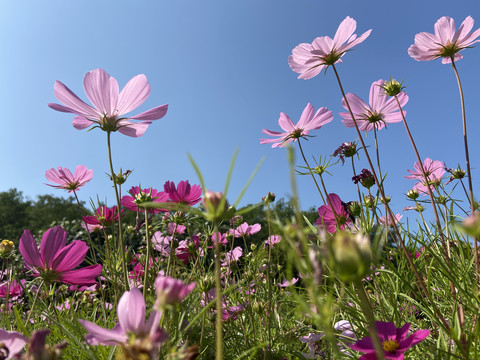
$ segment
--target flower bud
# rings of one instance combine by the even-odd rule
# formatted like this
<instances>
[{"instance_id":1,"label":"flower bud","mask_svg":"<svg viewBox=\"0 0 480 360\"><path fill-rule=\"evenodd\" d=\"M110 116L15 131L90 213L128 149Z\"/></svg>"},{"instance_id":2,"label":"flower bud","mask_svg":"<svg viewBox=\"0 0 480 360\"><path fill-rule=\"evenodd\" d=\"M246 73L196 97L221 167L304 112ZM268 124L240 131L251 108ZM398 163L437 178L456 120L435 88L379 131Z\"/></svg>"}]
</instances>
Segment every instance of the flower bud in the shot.
<instances>
[{"instance_id":1,"label":"flower bud","mask_svg":"<svg viewBox=\"0 0 480 360\"><path fill-rule=\"evenodd\" d=\"M8 258L12 253L15 247L13 242L9 240L2 240L0 243L0 257L3 258Z\"/></svg>"},{"instance_id":2,"label":"flower bud","mask_svg":"<svg viewBox=\"0 0 480 360\"><path fill-rule=\"evenodd\" d=\"M221 192L215 192L207 190L205 194L204 198L202 202L203 205L206 210L206 216L207 220L214 221L219 221L223 219L227 214L229 207L228 203Z\"/></svg>"},{"instance_id":3,"label":"flower bud","mask_svg":"<svg viewBox=\"0 0 480 360\"><path fill-rule=\"evenodd\" d=\"M329 264L340 280L345 282L357 280L362 278L369 272L372 259L370 241L368 237L359 233L355 234L345 232L337 231L334 237L331 239L329 249Z\"/></svg>"},{"instance_id":4,"label":"flower bud","mask_svg":"<svg viewBox=\"0 0 480 360\"><path fill-rule=\"evenodd\" d=\"M356 217L360 216L361 212L361 205L356 201L352 201L348 203L348 211L351 216Z\"/></svg>"},{"instance_id":5,"label":"flower bud","mask_svg":"<svg viewBox=\"0 0 480 360\"><path fill-rule=\"evenodd\" d=\"M390 196L385 196L385 202L384 202L383 198L380 198L380 200L384 205L385 203L386 201L387 205L389 202L390 204L391 198Z\"/></svg>"},{"instance_id":6,"label":"flower bud","mask_svg":"<svg viewBox=\"0 0 480 360\"><path fill-rule=\"evenodd\" d=\"M400 84L397 80L393 79L388 80L390 81L386 81L382 87L385 91L385 93L389 96L395 96L402 92L404 88L402 85L403 81Z\"/></svg>"},{"instance_id":7,"label":"flower bud","mask_svg":"<svg viewBox=\"0 0 480 360\"><path fill-rule=\"evenodd\" d=\"M369 208L373 208L376 204L375 198L373 196L369 195L368 195L366 196L365 197L365 205Z\"/></svg>"},{"instance_id":8,"label":"flower bud","mask_svg":"<svg viewBox=\"0 0 480 360\"><path fill-rule=\"evenodd\" d=\"M268 192L267 196L262 197L262 200L266 205L275 201L275 194L270 192Z\"/></svg>"},{"instance_id":9,"label":"flower bud","mask_svg":"<svg viewBox=\"0 0 480 360\"><path fill-rule=\"evenodd\" d=\"M407 196L409 199L416 200L419 196L419 194L417 190L416 189L412 189L407 192Z\"/></svg>"}]
</instances>

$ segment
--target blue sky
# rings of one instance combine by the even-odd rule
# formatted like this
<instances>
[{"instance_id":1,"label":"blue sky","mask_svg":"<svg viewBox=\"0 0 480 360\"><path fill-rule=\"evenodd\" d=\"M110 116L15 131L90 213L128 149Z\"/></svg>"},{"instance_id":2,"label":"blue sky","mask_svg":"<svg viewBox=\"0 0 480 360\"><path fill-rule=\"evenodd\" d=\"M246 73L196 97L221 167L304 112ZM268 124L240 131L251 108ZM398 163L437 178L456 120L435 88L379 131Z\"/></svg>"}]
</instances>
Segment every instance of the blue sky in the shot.
<instances>
[{"instance_id":1,"label":"blue sky","mask_svg":"<svg viewBox=\"0 0 480 360\"><path fill-rule=\"evenodd\" d=\"M339 89L331 70L305 82L289 69L287 59L295 45L326 35L332 37L341 21L348 15L357 20L357 35L373 28L370 38L345 55L338 69L346 90L367 100L371 82L391 76L405 81L410 99L405 108L410 126L423 158L445 161L449 167L465 166L458 90L452 68L438 61L416 62L406 53L417 32L433 32L433 24L442 16L454 17L458 27L468 14L478 21L474 29L480 27L480 4L476 1L406 1L399 3L380 1L279 1L275 0L209 1L50 1L34 2L19 0L0 4L0 43L2 47L0 98L3 102L3 130L0 134L3 175L0 179L0 192L15 187L32 199L38 194L68 195L45 186L45 170L58 166L73 168L81 163L94 170L94 179L77 193L82 200L99 197L113 206L114 194L107 176L106 133L97 129L90 132L75 130L71 124L73 115L52 111L46 104L57 101L53 94L54 80L60 80L85 100L82 84L84 73L101 67L117 79L121 88L136 74L146 74L152 89L150 97L136 113L168 102L170 109L164 118L153 123L143 137L134 139L118 133L113 134L114 166L134 170L125 187L137 185L162 189L165 180L199 182L187 158L189 152L196 160L210 189L222 190L230 160L236 148L240 149L232 180L229 197L233 202L262 156L267 158L240 204L255 203L269 191L286 198L291 194L285 150L258 144L264 128L278 131L278 114L285 111L296 123L308 101L316 108L325 106L333 111L334 121L311 134L317 136L304 145L308 158L331 154L343 142L357 139L355 131L344 127L338 113L343 111ZM394 124L378 133L383 172L388 172L385 191L392 196L393 211L400 212L406 203L404 195L414 184L403 177L416 160L402 124ZM478 179L480 144L476 139L480 129L478 91L480 51L479 47L465 50L458 66L465 90L473 177ZM352 168L338 164L326 179L329 192L337 192L344 201L355 199L356 189L351 181ZM310 177L298 177L302 208L320 206L320 200ZM363 155L356 168L367 167ZM368 136L367 143L373 147L373 136Z\"/></svg>"}]
</instances>

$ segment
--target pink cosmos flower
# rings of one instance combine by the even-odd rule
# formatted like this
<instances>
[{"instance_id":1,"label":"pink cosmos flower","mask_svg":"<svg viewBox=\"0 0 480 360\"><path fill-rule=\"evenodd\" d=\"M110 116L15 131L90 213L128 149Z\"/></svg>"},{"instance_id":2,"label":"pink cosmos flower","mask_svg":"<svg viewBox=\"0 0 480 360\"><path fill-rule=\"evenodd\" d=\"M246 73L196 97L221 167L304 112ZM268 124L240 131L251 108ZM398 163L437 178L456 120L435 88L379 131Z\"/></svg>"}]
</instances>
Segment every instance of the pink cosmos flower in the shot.
<instances>
[{"instance_id":1,"label":"pink cosmos flower","mask_svg":"<svg viewBox=\"0 0 480 360\"><path fill-rule=\"evenodd\" d=\"M323 205L318 209L319 217L315 224L321 228L326 229L330 233L334 233L338 229L344 230L348 225L352 222L341 200L338 195L334 193L330 193L328 196L329 201L332 206L331 208L327 201L327 205ZM335 213L331 210L333 206Z\"/></svg>"},{"instance_id":2,"label":"pink cosmos flower","mask_svg":"<svg viewBox=\"0 0 480 360\"><path fill-rule=\"evenodd\" d=\"M238 246L239 247L235 247L232 251L230 251L225 254L225 258L221 265L225 267L225 266L229 266L230 264L238 261L243 254L243 252L242 248Z\"/></svg>"},{"instance_id":3,"label":"pink cosmos flower","mask_svg":"<svg viewBox=\"0 0 480 360\"><path fill-rule=\"evenodd\" d=\"M211 239L214 245L218 240L220 244L221 245L226 245L228 242L226 234L223 234L219 232L215 232L211 237Z\"/></svg>"},{"instance_id":4,"label":"pink cosmos flower","mask_svg":"<svg viewBox=\"0 0 480 360\"><path fill-rule=\"evenodd\" d=\"M54 94L63 105L53 103L47 104L51 108L58 111L76 114L73 120L73 126L78 130L84 129L93 124L103 130L109 132L118 131L128 136L135 137L142 136L152 121L162 118L168 110L167 104L156 107L131 117L123 116L143 104L150 94L150 86L145 75L141 74L132 78L120 92L117 80L110 76L104 69L95 69L85 75L83 84L85 92L93 107L84 102L60 81L55 81ZM145 120L137 123L128 120Z\"/></svg>"},{"instance_id":5,"label":"pink cosmos flower","mask_svg":"<svg viewBox=\"0 0 480 360\"><path fill-rule=\"evenodd\" d=\"M18 282L14 279L9 283L9 285L7 281L0 283L0 298L6 298L8 292L8 296L10 299L15 298L21 296L22 292L25 287L25 280L23 279Z\"/></svg>"},{"instance_id":6,"label":"pink cosmos flower","mask_svg":"<svg viewBox=\"0 0 480 360\"><path fill-rule=\"evenodd\" d=\"M290 66L293 71L300 74L297 78L301 79L310 79L319 74L325 68L336 63L342 62L341 57L349 50L366 39L371 34L371 29L367 31L357 38L357 35L352 33L356 30L356 21L348 16L340 23L333 40L327 36L318 37L310 44L306 43L302 43L294 48L291 55L288 60Z\"/></svg>"},{"instance_id":7,"label":"pink cosmos flower","mask_svg":"<svg viewBox=\"0 0 480 360\"><path fill-rule=\"evenodd\" d=\"M246 236L250 236L257 233L261 230L261 225L259 224L250 225L249 226L247 222L245 222L239 226L235 229L231 229L229 230L230 234L234 236L236 238L238 238Z\"/></svg>"},{"instance_id":8,"label":"pink cosmos flower","mask_svg":"<svg viewBox=\"0 0 480 360\"><path fill-rule=\"evenodd\" d=\"M236 319L239 313L243 311L248 304L247 302L245 305L239 304L232 306L228 300L224 295L222 298L222 321L232 320L232 321ZM202 307L206 307L210 302L215 301L216 297L216 289L212 287L212 289L205 293L203 293L200 303ZM216 310L212 310L213 313L216 313Z\"/></svg>"},{"instance_id":9,"label":"pink cosmos flower","mask_svg":"<svg viewBox=\"0 0 480 360\"><path fill-rule=\"evenodd\" d=\"M105 206L101 206L95 210L95 215L91 216L83 216L82 219L86 224L99 226L100 228L107 227L113 224L114 221L118 221L119 217L116 206L109 208ZM123 213L123 208L122 211Z\"/></svg>"},{"instance_id":10,"label":"pink cosmos flower","mask_svg":"<svg viewBox=\"0 0 480 360\"><path fill-rule=\"evenodd\" d=\"M68 168L57 167L57 169L52 168L46 171L45 175L48 180L59 185L46 184L46 185L60 189L65 189L70 193L74 191L78 190L84 185L92 179L93 175L93 170L87 168L83 165L78 165L75 169L73 176L71 172Z\"/></svg>"},{"instance_id":11,"label":"pink cosmos flower","mask_svg":"<svg viewBox=\"0 0 480 360\"><path fill-rule=\"evenodd\" d=\"M137 206L143 203L149 202L153 202L162 203L168 201L168 195L167 193L150 188L146 189L142 189L137 186L130 188L129 193L131 196L127 195L122 197L121 201L121 205L122 205L129 210L134 211L144 211L144 209ZM153 209L148 209L148 213L158 213L167 210L163 209L151 208Z\"/></svg>"},{"instance_id":12,"label":"pink cosmos flower","mask_svg":"<svg viewBox=\"0 0 480 360\"><path fill-rule=\"evenodd\" d=\"M436 22L434 28L435 34L424 32L416 34L414 44L409 47L408 54L417 61L428 61L442 57L442 64L452 63L452 57L456 62L464 57L459 53L460 51L480 41L475 39L480 36L480 28L471 33L474 23L473 18L469 16L465 19L457 32L454 20L452 18L444 16Z\"/></svg>"},{"instance_id":13,"label":"pink cosmos flower","mask_svg":"<svg viewBox=\"0 0 480 360\"><path fill-rule=\"evenodd\" d=\"M88 333L85 338L90 345L120 345L125 348L139 346L144 346L152 349L152 354L155 354L160 344L166 340L167 336L159 327L159 323L162 313L156 311L152 311L148 320L145 323L145 301L142 294L138 288L132 288L131 290L124 293L120 299L118 304L117 311L119 321L112 330L103 328L92 322L81 319L78 320Z\"/></svg>"},{"instance_id":14,"label":"pink cosmos flower","mask_svg":"<svg viewBox=\"0 0 480 360\"><path fill-rule=\"evenodd\" d=\"M3 356L5 352L0 346L0 357L7 360L12 359L22 350L27 343L28 339L22 334L14 331L7 331L3 329L0 329L0 342L8 351L5 358L1 356Z\"/></svg>"},{"instance_id":15,"label":"pink cosmos flower","mask_svg":"<svg viewBox=\"0 0 480 360\"><path fill-rule=\"evenodd\" d=\"M278 283L278 286L282 288L288 287L293 285L297 283L299 279L294 277L290 280L290 281L286 279L281 283Z\"/></svg>"},{"instance_id":16,"label":"pink cosmos flower","mask_svg":"<svg viewBox=\"0 0 480 360\"><path fill-rule=\"evenodd\" d=\"M274 246L276 244L280 243L282 238L281 235L270 235L268 239L265 241L264 246L266 247L270 246Z\"/></svg>"},{"instance_id":17,"label":"pink cosmos flower","mask_svg":"<svg viewBox=\"0 0 480 360\"><path fill-rule=\"evenodd\" d=\"M173 277L159 275L155 281L155 285L157 297L155 304L155 308L158 309L165 307L167 305L173 305L182 301L192 292L196 285L194 282L187 285L183 281L172 278Z\"/></svg>"},{"instance_id":18,"label":"pink cosmos flower","mask_svg":"<svg viewBox=\"0 0 480 360\"><path fill-rule=\"evenodd\" d=\"M152 239L152 243L155 249L160 252L163 257L168 258L170 253L171 249L170 245L172 241L172 236L163 236L162 232L158 231L153 234Z\"/></svg>"},{"instance_id":19,"label":"pink cosmos flower","mask_svg":"<svg viewBox=\"0 0 480 360\"><path fill-rule=\"evenodd\" d=\"M428 180L428 184L432 190L440 184L442 178L445 173L444 166L443 162L436 160L434 161L427 157L422 165ZM419 163L415 161L414 166L415 170L406 170L412 175L405 176L405 178L410 179L417 180L418 182L412 188L425 195L429 192Z\"/></svg>"},{"instance_id":20,"label":"pink cosmos flower","mask_svg":"<svg viewBox=\"0 0 480 360\"><path fill-rule=\"evenodd\" d=\"M25 230L20 239L19 250L23 257L28 268L32 270L33 275L41 277L48 283L56 281L74 285L91 285L96 283L96 278L101 275L102 265L97 264L74 270L79 265L84 261L88 248L87 244L84 241L76 240L66 246L67 235L66 231L59 225L49 229L43 234L39 252L35 239L30 230Z\"/></svg>"},{"instance_id":21,"label":"pink cosmos flower","mask_svg":"<svg viewBox=\"0 0 480 360\"><path fill-rule=\"evenodd\" d=\"M169 223L167 227L168 227L168 233L172 235L175 234L182 234L185 232L186 228L186 226L174 223Z\"/></svg>"},{"instance_id":22,"label":"pink cosmos flower","mask_svg":"<svg viewBox=\"0 0 480 360\"><path fill-rule=\"evenodd\" d=\"M176 188L174 182L168 181L164 184L164 190L169 196L170 201L177 203L184 204L190 206L194 205L201 201L202 190L199 185L195 185L191 186L188 181L180 181Z\"/></svg>"},{"instance_id":23,"label":"pink cosmos flower","mask_svg":"<svg viewBox=\"0 0 480 360\"><path fill-rule=\"evenodd\" d=\"M260 144L264 144L273 143L272 148L285 146L301 137L305 137L309 134L310 130L317 129L333 120L332 112L325 107L320 108L314 115L314 108L309 102L303 111L303 112L297 124L293 124L292 120L286 114L282 112L278 121L280 126L285 132L280 132L263 129L262 132L267 135L278 137L274 139L260 139Z\"/></svg>"},{"instance_id":24,"label":"pink cosmos flower","mask_svg":"<svg viewBox=\"0 0 480 360\"><path fill-rule=\"evenodd\" d=\"M417 330L407 337L408 331L410 327L410 323L407 323L399 329L391 322L382 322L376 321L376 326L379 338L382 344L385 359L400 360L404 360L404 352L413 346L424 340L429 334L431 330ZM365 353L358 360L372 360L377 359L371 337L366 337L348 346L354 350Z\"/></svg>"},{"instance_id":25,"label":"pink cosmos flower","mask_svg":"<svg viewBox=\"0 0 480 360\"><path fill-rule=\"evenodd\" d=\"M396 214L394 219L391 218L390 215L387 215L387 217L383 216L382 216L378 219L380 224L384 225L385 226L393 226L394 222L396 224L398 224L401 219L403 216L404 215ZM387 219L388 217L388 221Z\"/></svg>"},{"instance_id":26,"label":"pink cosmos flower","mask_svg":"<svg viewBox=\"0 0 480 360\"><path fill-rule=\"evenodd\" d=\"M384 89L385 80L376 80L371 86L368 105L356 95L352 93L345 94L358 126L360 130L367 131L371 131L375 127L377 131L387 126L387 123L394 123L402 121L401 113L398 108L398 105L394 97L389 98ZM354 122L349 111L340 113L342 121L346 127L355 127ZM404 92L400 92L397 96L401 106L405 106L408 101L408 97ZM342 99L342 106L348 110L348 107L345 99ZM403 111L404 116L407 113Z\"/></svg>"}]
</instances>

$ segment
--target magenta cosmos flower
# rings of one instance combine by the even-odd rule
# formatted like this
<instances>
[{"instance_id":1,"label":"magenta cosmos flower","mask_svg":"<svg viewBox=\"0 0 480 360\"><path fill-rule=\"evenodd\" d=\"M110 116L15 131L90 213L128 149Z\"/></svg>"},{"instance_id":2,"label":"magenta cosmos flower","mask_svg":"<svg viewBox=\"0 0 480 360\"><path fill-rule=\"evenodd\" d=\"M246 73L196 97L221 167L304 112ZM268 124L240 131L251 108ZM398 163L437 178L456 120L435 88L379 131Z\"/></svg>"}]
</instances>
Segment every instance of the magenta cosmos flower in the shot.
<instances>
[{"instance_id":1,"label":"magenta cosmos flower","mask_svg":"<svg viewBox=\"0 0 480 360\"><path fill-rule=\"evenodd\" d=\"M131 196L126 195L121 198L121 204L126 208L132 211L144 211L143 207L137 207L143 203L150 202L163 203L168 201L169 196L167 193L156 190L151 188L143 189L137 186L130 188L129 193ZM167 210L154 208L147 211L150 213L156 213Z\"/></svg>"},{"instance_id":2,"label":"magenta cosmos flower","mask_svg":"<svg viewBox=\"0 0 480 360\"><path fill-rule=\"evenodd\" d=\"M470 33L474 25L474 21L472 17L468 16L463 22L457 32L454 20L449 17L441 17L435 24L434 28L435 34L424 32L418 33L415 37L415 42L408 50L408 54L417 61L428 61L442 57L442 64L447 64L452 62L452 60L457 61L463 58L463 55L459 54L460 51L471 46L473 44L479 42L476 38L480 36L480 29L475 30L473 33Z\"/></svg>"},{"instance_id":3,"label":"magenta cosmos flower","mask_svg":"<svg viewBox=\"0 0 480 360\"><path fill-rule=\"evenodd\" d=\"M318 209L319 217L315 224L321 228L326 229L330 233L334 233L338 229L342 230L350 224L351 220L348 213L345 208L341 200L338 195L334 193L330 193L328 196L329 202ZM332 206L334 211L333 213Z\"/></svg>"},{"instance_id":4,"label":"magenta cosmos flower","mask_svg":"<svg viewBox=\"0 0 480 360\"><path fill-rule=\"evenodd\" d=\"M423 168L428 180L428 184L432 190L440 184L442 178L445 173L444 166L443 162L436 160L434 161L429 158L425 158L423 165ZM406 170L412 175L405 176L406 179L411 179L419 181L414 185L413 189L417 190L425 195L429 192L419 163L415 162L414 166L415 170Z\"/></svg>"},{"instance_id":5,"label":"magenta cosmos flower","mask_svg":"<svg viewBox=\"0 0 480 360\"><path fill-rule=\"evenodd\" d=\"M85 242L79 240L75 240L66 246L67 235L66 231L60 226L56 226L49 229L43 234L39 251L35 239L30 230L25 230L20 239L19 250L23 257L28 268L32 270L33 275L41 277L45 282L49 283L53 281L57 281L73 285L91 285L96 283L96 278L101 274L102 266L98 264L74 270L79 265L84 261L88 248Z\"/></svg>"},{"instance_id":6,"label":"magenta cosmos flower","mask_svg":"<svg viewBox=\"0 0 480 360\"><path fill-rule=\"evenodd\" d=\"M159 328L159 324L162 312L152 311L147 322L145 322L145 314L146 312L145 301L142 294L138 288L132 288L131 290L124 293L120 299L117 308L118 322L113 329L106 329L86 320L78 319L82 326L86 329L88 333L85 338L90 345L120 345L127 351L132 351L131 349L139 349L143 347L152 350L151 354L155 354L159 346L167 337L165 333Z\"/></svg>"},{"instance_id":7,"label":"magenta cosmos flower","mask_svg":"<svg viewBox=\"0 0 480 360\"><path fill-rule=\"evenodd\" d=\"M116 221L118 221L119 217L116 206L109 208L105 206L101 206L95 210L95 214L92 216L83 216L82 219L86 224L98 227L99 228L107 227L111 225ZM122 211L123 213L123 208Z\"/></svg>"},{"instance_id":8,"label":"magenta cosmos flower","mask_svg":"<svg viewBox=\"0 0 480 360\"><path fill-rule=\"evenodd\" d=\"M260 139L260 143L263 144L273 143L271 148L279 147L283 147L287 145L292 141L296 141L299 137L305 137L309 134L310 130L317 129L333 120L332 112L325 107L320 108L315 114L314 112L314 108L309 102L303 111L303 112L297 124L295 125L288 116L282 112L278 121L279 125L285 132L280 132L263 129L262 132L267 135L278 137L274 139Z\"/></svg>"},{"instance_id":9,"label":"magenta cosmos flower","mask_svg":"<svg viewBox=\"0 0 480 360\"><path fill-rule=\"evenodd\" d=\"M94 107L87 104L78 97L67 87L59 81L55 81L54 94L63 105L53 103L47 104L51 108L58 111L76 114L73 120L73 126L78 130L82 130L94 124L101 129L108 132L118 131L128 136L135 137L142 136L152 121L162 118L168 110L168 104L159 106L131 117L123 116L143 104L150 94L150 86L145 75L141 74L132 78L119 93L118 81L102 69L95 69L85 75L83 84L86 95ZM137 123L128 120L144 120Z\"/></svg>"},{"instance_id":10,"label":"magenta cosmos flower","mask_svg":"<svg viewBox=\"0 0 480 360\"><path fill-rule=\"evenodd\" d=\"M196 285L194 282L187 285L183 281L167 276L159 275L155 281L155 286L157 295L157 299L155 304L155 308L159 309L164 307L167 305L173 305L181 302L192 292Z\"/></svg>"},{"instance_id":11,"label":"magenta cosmos flower","mask_svg":"<svg viewBox=\"0 0 480 360\"><path fill-rule=\"evenodd\" d=\"M0 346L0 358L8 360L8 359L12 359L23 349L26 344L28 340L25 336L20 333L13 331L7 331L3 329L0 329L0 344L4 346ZM6 349L9 352L5 352L5 347Z\"/></svg>"},{"instance_id":12,"label":"magenta cosmos flower","mask_svg":"<svg viewBox=\"0 0 480 360\"><path fill-rule=\"evenodd\" d=\"M431 330L417 330L407 337L408 331L410 327L410 323L407 323L399 329L391 322L381 322L377 321L376 324L378 335L384 351L384 355L385 359L400 360L404 359L404 352L425 339L429 334ZM373 360L377 359L374 346L371 337L366 337L351 345L346 344L353 350L366 353L360 357L359 360Z\"/></svg>"},{"instance_id":13,"label":"magenta cosmos flower","mask_svg":"<svg viewBox=\"0 0 480 360\"><path fill-rule=\"evenodd\" d=\"M346 97L358 126L360 130L369 131L375 127L377 131L387 126L387 123L394 123L402 121L402 116L399 110L398 105L394 97L389 98L384 89L385 80L377 80L371 85L368 105L356 95L352 93L348 93ZM350 112L341 112L342 121L346 127L354 127L355 125ZM397 97L402 107L408 102L408 97L404 92L400 92ZM345 99L342 99L342 106L348 110L348 107ZM404 110L403 115L407 114Z\"/></svg>"},{"instance_id":14,"label":"magenta cosmos flower","mask_svg":"<svg viewBox=\"0 0 480 360\"><path fill-rule=\"evenodd\" d=\"M195 185L191 186L188 181L179 181L177 188L174 182L168 181L164 184L164 190L169 196L170 201L190 206L194 205L201 201L202 190L199 185Z\"/></svg>"},{"instance_id":15,"label":"magenta cosmos flower","mask_svg":"<svg viewBox=\"0 0 480 360\"><path fill-rule=\"evenodd\" d=\"M349 50L366 39L371 34L371 29L367 31L357 38L357 35L352 33L356 30L356 21L348 16L340 23L333 40L327 36L318 37L310 44L306 43L302 43L294 48L288 60L290 66L293 71L300 74L297 78L302 79L310 79L317 75L325 68L338 62L342 62L341 57Z\"/></svg>"},{"instance_id":16,"label":"magenta cosmos flower","mask_svg":"<svg viewBox=\"0 0 480 360\"><path fill-rule=\"evenodd\" d=\"M83 165L77 165L73 175L68 168L57 167L57 169L52 168L46 171L45 175L47 179L51 182L58 184L59 185L46 184L46 185L60 189L66 189L69 193L80 189L84 185L92 179L93 175L93 170L87 168Z\"/></svg>"}]
</instances>

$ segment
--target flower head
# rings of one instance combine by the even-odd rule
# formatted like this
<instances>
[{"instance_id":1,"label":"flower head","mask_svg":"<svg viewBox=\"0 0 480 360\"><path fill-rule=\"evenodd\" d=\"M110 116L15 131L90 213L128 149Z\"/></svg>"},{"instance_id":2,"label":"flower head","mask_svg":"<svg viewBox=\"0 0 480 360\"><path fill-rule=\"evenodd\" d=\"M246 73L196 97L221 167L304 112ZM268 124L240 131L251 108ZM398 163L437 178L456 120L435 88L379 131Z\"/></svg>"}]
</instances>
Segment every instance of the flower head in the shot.
<instances>
[{"instance_id":1,"label":"flower head","mask_svg":"<svg viewBox=\"0 0 480 360\"><path fill-rule=\"evenodd\" d=\"M196 204L201 201L202 190L199 185L195 185L191 186L188 181L180 181L176 188L174 182L168 181L164 184L164 190L169 196L169 200L173 202L182 204L192 206Z\"/></svg>"},{"instance_id":2,"label":"flower head","mask_svg":"<svg viewBox=\"0 0 480 360\"><path fill-rule=\"evenodd\" d=\"M440 184L442 178L445 173L444 166L443 162L439 161L438 160L434 161L427 157L422 165L429 184L425 184L425 179L422 171L421 166L417 161L414 165L415 170L406 170L412 175L405 176L406 179L411 179L419 181L414 185L413 189L417 190L417 191L426 195L428 191L427 185L428 187L429 185L432 190Z\"/></svg>"},{"instance_id":3,"label":"flower head","mask_svg":"<svg viewBox=\"0 0 480 360\"><path fill-rule=\"evenodd\" d=\"M464 57L459 52L464 49L470 47L475 43L480 42L476 38L480 36L480 28L471 33L474 23L473 18L469 16L465 19L457 32L454 20L452 18L444 16L435 23L434 30L434 34L423 32L416 34L414 44L409 47L408 54L417 61L428 61L442 57L442 63L447 64L452 62L452 58L456 62Z\"/></svg>"},{"instance_id":4,"label":"flower head","mask_svg":"<svg viewBox=\"0 0 480 360\"><path fill-rule=\"evenodd\" d=\"M8 294L9 299L10 298L15 298L21 296L22 292L25 287L25 280L23 279L18 282L14 279L11 283L6 282L0 283L0 298L6 298Z\"/></svg>"},{"instance_id":5,"label":"flower head","mask_svg":"<svg viewBox=\"0 0 480 360\"><path fill-rule=\"evenodd\" d=\"M334 152L332 155L334 157L339 156L340 160L342 161L342 165L344 165L345 159L345 157L352 157L358 153L357 146L356 142L355 142L349 141L351 142L345 142L340 145Z\"/></svg>"},{"instance_id":6,"label":"flower head","mask_svg":"<svg viewBox=\"0 0 480 360\"><path fill-rule=\"evenodd\" d=\"M183 281L172 278L173 277L159 275L155 281L155 285L157 296L157 300L155 304L155 308L159 309L167 305L173 305L182 301L192 292L196 285L195 283L185 284Z\"/></svg>"},{"instance_id":7,"label":"flower head","mask_svg":"<svg viewBox=\"0 0 480 360\"><path fill-rule=\"evenodd\" d=\"M324 228L330 233L334 233L338 229L342 230L350 224L351 220L348 213L345 208L341 200L337 194L331 193L328 196L329 202L328 200L327 205L323 205L318 209L319 217L316 222L319 227Z\"/></svg>"},{"instance_id":8,"label":"flower head","mask_svg":"<svg viewBox=\"0 0 480 360\"><path fill-rule=\"evenodd\" d=\"M126 208L132 211L143 211L144 209L138 206L144 203L149 202L163 203L168 201L168 194L164 192L151 188L145 189L135 186L129 190L130 197L129 195L123 196L121 200L121 204ZM156 213L167 210L154 208L147 211L152 213Z\"/></svg>"},{"instance_id":9,"label":"flower head","mask_svg":"<svg viewBox=\"0 0 480 360\"><path fill-rule=\"evenodd\" d=\"M422 341L429 335L430 330L417 330L407 337L408 331L410 327L410 323L407 323L399 329L391 322L382 322L376 321L376 326L378 335L384 351L384 355L385 359L404 360L404 354L408 349ZM376 359L375 350L371 337L366 337L348 346L354 350L365 353L358 359L361 360Z\"/></svg>"},{"instance_id":10,"label":"flower head","mask_svg":"<svg viewBox=\"0 0 480 360\"><path fill-rule=\"evenodd\" d=\"M119 217L116 206L109 208L105 206L101 206L95 210L95 215L91 216L85 216L81 218L86 224L91 225L96 225L100 227L100 228L107 227L113 224L114 221L118 221ZM123 213L123 208L122 211Z\"/></svg>"},{"instance_id":11,"label":"flower head","mask_svg":"<svg viewBox=\"0 0 480 360\"><path fill-rule=\"evenodd\" d=\"M348 16L340 24L333 39L327 36L318 37L310 44L306 43L302 43L294 48L291 55L288 60L290 66L293 71L300 74L297 78L304 79L310 79L317 75L325 68L343 60L339 59L349 50L366 39L370 34L371 30L368 30L359 37L353 33L356 28L356 21Z\"/></svg>"},{"instance_id":12,"label":"flower head","mask_svg":"<svg viewBox=\"0 0 480 360\"><path fill-rule=\"evenodd\" d=\"M270 235L266 241L265 240L264 246L267 247L271 247L281 242L282 236L280 235Z\"/></svg>"},{"instance_id":13,"label":"flower head","mask_svg":"<svg viewBox=\"0 0 480 360\"><path fill-rule=\"evenodd\" d=\"M138 288L132 288L131 290L124 293L120 299L118 304L117 311L119 321L113 329L105 329L87 320L79 319L79 321L88 333L85 339L91 345L120 345L128 353L135 351L140 359L140 354L147 355L152 355L156 353L160 344L167 339L167 335L158 327L162 312L152 311L147 322L145 322L145 301L142 294Z\"/></svg>"},{"instance_id":14,"label":"flower head","mask_svg":"<svg viewBox=\"0 0 480 360\"><path fill-rule=\"evenodd\" d=\"M76 114L73 120L73 126L78 130L84 129L93 124L103 130L109 132L118 131L128 136L135 137L142 136L152 121L162 118L168 110L168 105L162 105L130 117L123 115L135 109L145 102L150 93L150 86L145 75L141 74L132 78L119 93L118 81L102 69L95 69L85 75L83 84L86 95L94 107L90 106L82 100L60 81L56 81L54 87L54 94L63 105L53 103L47 104L51 108L58 111ZM144 120L137 123L128 120Z\"/></svg>"},{"instance_id":15,"label":"flower head","mask_svg":"<svg viewBox=\"0 0 480 360\"><path fill-rule=\"evenodd\" d=\"M76 240L66 246L67 235L66 231L59 225L49 229L43 234L39 252L35 239L30 230L25 230L20 239L19 250L24 258L26 264L32 271L35 276L42 277L46 283L57 281L74 285L91 285L96 283L96 279L101 273L102 269L102 265L97 264L74 270L79 265L84 261L88 248L87 244L84 241Z\"/></svg>"},{"instance_id":16,"label":"flower head","mask_svg":"<svg viewBox=\"0 0 480 360\"><path fill-rule=\"evenodd\" d=\"M15 355L19 353L23 349L26 344L28 339L23 335L17 332L13 331L7 331L3 329L0 329L0 359L13 359Z\"/></svg>"},{"instance_id":17,"label":"flower head","mask_svg":"<svg viewBox=\"0 0 480 360\"><path fill-rule=\"evenodd\" d=\"M75 169L73 176L71 172L68 168L57 167L57 169L52 168L46 171L45 175L48 180L59 185L46 184L46 185L57 188L67 190L69 193L80 189L84 185L92 179L93 175L93 170L87 168L83 165L78 165Z\"/></svg>"},{"instance_id":18,"label":"flower head","mask_svg":"<svg viewBox=\"0 0 480 360\"><path fill-rule=\"evenodd\" d=\"M394 123L402 121L402 116L400 112L395 98L391 97L389 100L384 88L385 80L378 80L371 84L369 99L369 104L367 104L355 94L351 93L345 94L354 116L356 122L360 130L366 131L370 131L374 129L379 130L385 127L389 123ZM342 121L346 127L356 127L349 111L340 113ZM403 91L396 96L402 107L408 102L408 97ZM348 110L348 107L344 97L342 100L342 106ZM407 113L403 111L404 116Z\"/></svg>"},{"instance_id":19,"label":"flower head","mask_svg":"<svg viewBox=\"0 0 480 360\"><path fill-rule=\"evenodd\" d=\"M246 236L250 236L257 233L261 230L261 225L259 224L250 225L246 222L245 222L239 226L235 229L231 229L229 230L230 234L234 236L236 238L238 238Z\"/></svg>"},{"instance_id":20,"label":"flower head","mask_svg":"<svg viewBox=\"0 0 480 360\"><path fill-rule=\"evenodd\" d=\"M273 143L271 148L278 147L283 147L287 145L292 141L296 141L299 137L305 137L309 134L310 130L317 129L333 120L332 112L325 107L320 108L315 114L314 112L314 108L309 102L303 112L296 126L285 113L281 113L278 122L280 126L285 132L280 132L263 129L262 132L267 135L278 137L274 139L260 139L261 144Z\"/></svg>"}]
</instances>

